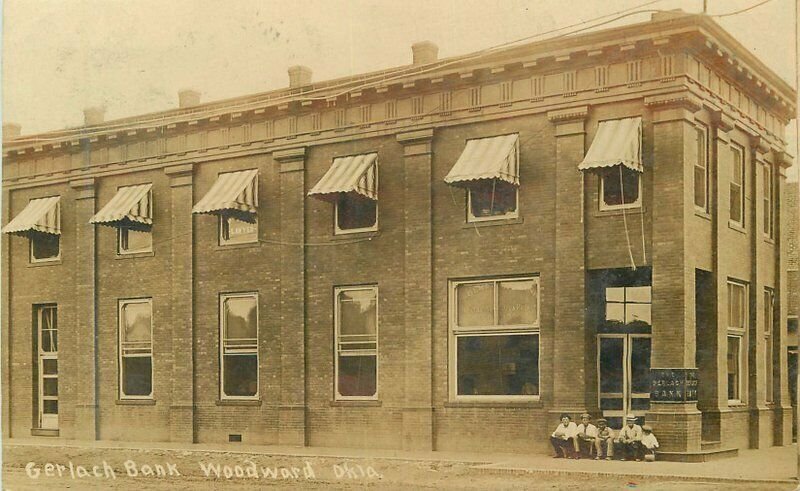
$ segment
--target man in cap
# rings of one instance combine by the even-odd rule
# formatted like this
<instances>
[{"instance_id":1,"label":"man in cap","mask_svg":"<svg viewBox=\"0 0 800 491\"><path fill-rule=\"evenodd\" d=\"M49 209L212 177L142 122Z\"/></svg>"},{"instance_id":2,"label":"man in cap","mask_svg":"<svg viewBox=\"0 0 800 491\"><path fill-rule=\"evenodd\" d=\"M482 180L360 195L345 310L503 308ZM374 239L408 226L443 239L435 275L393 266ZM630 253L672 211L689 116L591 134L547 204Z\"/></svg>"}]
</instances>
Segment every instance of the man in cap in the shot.
<instances>
[{"instance_id":1,"label":"man in cap","mask_svg":"<svg viewBox=\"0 0 800 491\"><path fill-rule=\"evenodd\" d=\"M607 460L612 460L614 453L614 437L613 430L607 426L607 420L603 418L597 419L597 436L594 442L595 446L595 461L604 458Z\"/></svg>"},{"instance_id":2,"label":"man in cap","mask_svg":"<svg viewBox=\"0 0 800 491\"><path fill-rule=\"evenodd\" d=\"M592 448L593 448L597 437L597 429L595 425L591 424L591 416L587 413L581 414L581 423L577 427L576 440L578 444L578 448L579 456L586 457L590 457Z\"/></svg>"},{"instance_id":3,"label":"man in cap","mask_svg":"<svg viewBox=\"0 0 800 491\"><path fill-rule=\"evenodd\" d=\"M565 413L561 415L561 422L552 434L550 440L555 452L555 458L575 458L577 455L577 443L576 439L577 427L575 423L571 421L571 416Z\"/></svg>"},{"instance_id":4,"label":"man in cap","mask_svg":"<svg viewBox=\"0 0 800 491\"><path fill-rule=\"evenodd\" d=\"M645 461L655 461L655 453L659 446L658 442L655 436L652 432L652 427L649 425L643 425L642 428L643 433L641 441L642 445L642 451Z\"/></svg>"},{"instance_id":5,"label":"man in cap","mask_svg":"<svg viewBox=\"0 0 800 491\"><path fill-rule=\"evenodd\" d=\"M626 425L621 429L617 441L622 445L622 460L634 459L639 462L642 457L642 444L641 442L643 433L641 427L636 423L637 419L633 414L629 414L626 418Z\"/></svg>"}]
</instances>

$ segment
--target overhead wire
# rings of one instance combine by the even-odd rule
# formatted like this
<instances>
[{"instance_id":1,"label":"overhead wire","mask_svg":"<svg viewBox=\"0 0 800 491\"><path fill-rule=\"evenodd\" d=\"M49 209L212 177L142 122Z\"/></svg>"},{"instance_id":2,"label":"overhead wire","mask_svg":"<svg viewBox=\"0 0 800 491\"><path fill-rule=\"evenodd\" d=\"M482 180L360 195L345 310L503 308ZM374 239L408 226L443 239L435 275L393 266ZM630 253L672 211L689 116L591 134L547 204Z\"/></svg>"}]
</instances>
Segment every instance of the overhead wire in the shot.
<instances>
[{"instance_id":1,"label":"overhead wire","mask_svg":"<svg viewBox=\"0 0 800 491\"><path fill-rule=\"evenodd\" d=\"M722 18L736 15L747 12L756 8L772 1L773 0L765 0L746 8L736 11L723 14L719 14L707 15L710 17L718 18Z\"/></svg>"}]
</instances>

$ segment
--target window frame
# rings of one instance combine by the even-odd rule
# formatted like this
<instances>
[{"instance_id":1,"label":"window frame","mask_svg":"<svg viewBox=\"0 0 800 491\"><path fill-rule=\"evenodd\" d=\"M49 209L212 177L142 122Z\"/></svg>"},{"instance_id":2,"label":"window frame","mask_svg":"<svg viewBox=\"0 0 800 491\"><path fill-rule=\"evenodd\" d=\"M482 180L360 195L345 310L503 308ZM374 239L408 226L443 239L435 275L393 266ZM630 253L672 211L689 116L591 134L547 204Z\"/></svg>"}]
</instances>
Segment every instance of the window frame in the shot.
<instances>
[{"instance_id":1,"label":"window frame","mask_svg":"<svg viewBox=\"0 0 800 491\"><path fill-rule=\"evenodd\" d=\"M218 213L218 243L219 247L253 244L259 243L259 235L260 231L259 227L258 212L252 214L256 220L254 224L256 228L255 239L244 241L231 241L231 239L225 239L225 231L227 226L229 234L230 225L226 222L231 218L237 219L232 215L224 213Z\"/></svg>"},{"instance_id":2,"label":"window frame","mask_svg":"<svg viewBox=\"0 0 800 491\"><path fill-rule=\"evenodd\" d=\"M483 217L477 217L473 214L472 205L472 199L473 190L471 186L466 188L466 199L467 215L466 219L467 223L487 222L488 221L506 220L519 218L519 186L510 185L514 188L515 198L515 208L513 212L508 212L501 215L494 215ZM519 165L517 157L517 167Z\"/></svg>"},{"instance_id":3,"label":"window frame","mask_svg":"<svg viewBox=\"0 0 800 491\"><path fill-rule=\"evenodd\" d=\"M709 192L710 182L710 166L708 136L708 127L703 124L698 124L695 128L697 141L696 142L696 154L693 177L694 185L694 194L693 198L695 209L703 213L708 213L710 208ZM696 179L698 170L702 170L703 180L703 204L697 204L697 196L698 184ZM699 146L702 138L702 150Z\"/></svg>"},{"instance_id":4,"label":"window frame","mask_svg":"<svg viewBox=\"0 0 800 491\"><path fill-rule=\"evenodd\" d=\"M219 333L219 355L218 359L219 367L219 396L220 400L260 400L261 395L260 388L261 381L260 374L261 370L259 349L261 337L260 330L259 296L257 291L241 292L223 293L219 294L219 317L218 321ZM224 312L225 301L233 298L252 298L255 300L256 316L256 333L255 348L251 351L239 354L256 355L256 393L252 396L244 396L226 395L224 387L224 363L226 354L225 351L225 332L226 322ZM228 353L228 357L237 355Z\"/></svg>"},{"instance_id":5,"label":"window frame","mask_svg":"<svg viewBox=\"0 0 800 491\"><path fill-rule=\"evenodd\" d=\"M155 385L154 383L155 375L155 366L153 348L153 326L154 322L153 318L152 297L144 298L130 298L118 300L118 387L118 396L120 400L154 400ZM151 366L150 381L151 390L149 395L128 395L124 393L124 365L123 361L126 356L124 352L123 341L123 330L124 306L133 304L148 304L150 311L150 329L149 354L136 356L130 355L126 355L129 357L150 357Z\"/></svg>"},{"instance_id":6,"label":"window frame","mask_svg":"<svg viewBox=\"0 0 800 491\"><path fill-rule=\"evenodd\" d=\"M762 167L763 176L762 189L763 194L762 199L763 211L763 222L762 231L765 238L774 239L774 218L775 214L774 209L774 169L770 163L765 163Z\"/></svg>"},{"instance_id":7,"label":"window frame","mask_svg":"<svg viewBox=\"0 0 800 491\"><path fill-rule=\"evenodd\" d=\"M605 190L605 186L604 184L607 174L603 173L599 174L599 193L598 198L600 211L610 211L628 209L642 208L642 202L643 180L644 172L638 172L621 165L618 167L623 167L629 171L635 173L637 176L638 191L637 198L634 202L616 205L610 205L606 203L604 194Z\"/></svg>"},{"instance_id":8,"label":"window frame","mask_svg":"<svg viewBox=\"0 0 800 491\"><path fill-rule=\"evenodd\" d=\"M771 288L765 287L763 292L764 298L764 327L763 334L764 338L765 382L765 401L768 403L774 403L774 374L773 370L774 364L774 340L773 335L775 323L775 291Z\"/></svg>"},{"instance_id":9,"label":"window frame","mask_svg":"<svg viewBox=\"0 0 800 491\"><path fill-rule=\"evenodd\" d=\"M735 337L739 339L738 370L738 398L732 399L729 393L726 395L729 405L743 405L747 403L746 394L746 379L743 375L748 373L745 354L746 352L746 344L749 320L749 288L747 283L730 279L727 282L728 287L727 298L728 316L727 321L726 344L727 351L727 338ZM740 315L742 324L741 326L733 326L731 321L733 304L732 299L732 293L736 289L740 289L742 298Z\"/></svg>"},{"instance_id":10,"label":"window frame","mask_svg":"<svg viewBox=\"0 0 800 491\"><path fill-rule=\"evenodd\" d=\"M729 182L729 204L728 208L729 216L729 225L740 228L744 228L746 223L745 216L746 206L745 208L746 172L746 159L745 150L743 146L732 142L730 147L732 154L732 164L739 167L741 175L741 182L735 182L734 178L735 174L732 173ZM740 216L740 220L736 220L732 218L733 204L730 197L734 186L739 187L739 201L738 205ZM735 166L731 171L735 171ZM736 157L738 152L739 158Z\"/></svg>"},{"instance_id":11,"label":"window frame","mask_svg":"<svg viewBox=\"0 0 800 491\"><path fill-rule=\"evenodd\" d=\"M35 238L40 236L38 234L45 235L45 233L41 232L36 232L28 234L29 244L29 262L32 264L45 263L52 262L56 262L61 260L62 247L61 246L61 238L60 234L46 234L48 235L54 235L57 237L58 245L58 254L55 256L44 258L36 258L34 254L34 243L37 239Z\"/></svg>"},{"instance_id":12,"label":"window frame","mask_svg":"<svg viewBox=\"0 0 800 491\"><path fill-rule=\"evenodd\" d=\"M380 349L380 319L379 292L377 283L370 285L340 286L334 287L334 344L333 348L334 354L333 391L335 401L375 401L379 400L380 394L380 361L379 357ZM375 298L375 333L374 350L358 350L361 351L374 351L374 354L350 354L342 356L375 356L375 392L373 396L351 396L341 395L339 391L339 359L341 350L340 343L341 316L340 293L349 291L373 291ZM371 343L369 340L361 344Z\"/></svg>"},{"instance_id":13,"label":"window frame","mask_svg":"<svg viewBox=\"0 0 800 491\"><path fill-rule=\"evenodd\" d=\"M540 401L542 394L542 384L541 367L542 363L541 308L541 284L540 275L536 274L499 276L470 279L454 280L449 280L448 305L449 326L448 331L448 393L450 401L459 402L503 402L514 403ZM457 342L460 337L489 336L494 335L534 335L538 337L537 369L538 381L538 394L532 395L458 395L458 377ZM533 324L507 325L498 325L499 309L499 295L497 284L502 282L533 280L536 286L536 319ZM481 326L459 327L457 318L458 306L457 290L460 285L493 283L494 307L494 317L496 323L490 326Z\"/></svg>"},{"instance_id":14,"label":"window frame","mask_svg":"<svg viewBox=\"0 0 800 491\"><path fill-rule=\"evenodd\" d=\"M135 249L123 248L123 244L128 243L128 236L132 228L125 226L117 227L117 255L126 255L150 252L153 252L153 244L152 231L150 230L146 231L150 239L149 243L145 248Z\"/></svg>"}]
</instances>

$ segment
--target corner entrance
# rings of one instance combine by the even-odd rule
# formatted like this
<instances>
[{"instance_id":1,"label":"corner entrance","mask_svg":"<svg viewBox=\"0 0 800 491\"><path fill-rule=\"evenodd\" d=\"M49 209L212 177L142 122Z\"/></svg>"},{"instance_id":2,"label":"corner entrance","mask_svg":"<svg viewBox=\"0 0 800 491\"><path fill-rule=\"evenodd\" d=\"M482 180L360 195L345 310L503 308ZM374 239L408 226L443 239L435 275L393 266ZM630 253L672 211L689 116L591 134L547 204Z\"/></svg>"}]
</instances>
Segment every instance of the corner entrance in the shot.
<instances>
[{"instance_id":1,"label":"corner entrance","mask_svg":"<svg viewBox=\"0 0 800 491\"><path fill-rule=\"evenodd\" d=\"M626 414L633 414L638 417L640 425L650 404L650 376L651 336L647 334L599 334L598 339L598 402L604 418L608 420L610 427L621 428Z\"/></svg>"}]
</instances>

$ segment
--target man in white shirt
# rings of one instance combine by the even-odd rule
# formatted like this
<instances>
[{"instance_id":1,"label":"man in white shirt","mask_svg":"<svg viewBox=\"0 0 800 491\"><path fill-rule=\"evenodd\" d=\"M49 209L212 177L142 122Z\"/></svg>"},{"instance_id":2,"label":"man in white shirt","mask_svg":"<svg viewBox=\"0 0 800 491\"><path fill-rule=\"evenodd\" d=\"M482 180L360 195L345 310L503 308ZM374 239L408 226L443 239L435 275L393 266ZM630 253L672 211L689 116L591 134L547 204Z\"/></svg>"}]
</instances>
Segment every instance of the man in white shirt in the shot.
<instances>
[{"instance_id":1,"label":"man in white shirt","mask_svg":"<svg viewBox=\"0 0 800 491\"><path fill-rule=\"evenodd\" d=\"M636 416L629 414L626 418L627 424L621 429L617 440L622 446L622 460L627 460L635 458L636 461L640 461L642 456L642 428L636 422Z\"/></svg>"},{"instance_id":2,"label":"man in white shirt","mask_svg":"<svg viewBox=\"0 0 800 491\"><path fill-rule=\"evenodd\" d=\"M659 444L655 436L652 432L652 427L648 425L643 425L642 428L643 433L641 441L642 447L642 451L645 461L655 461L655 453L659 446Z\"/></svg>"},{"instance_id":3,"label":"man in white shirt","mask_svg":"<svg viewBox=\"0 0 800 491\"><path fill-rule=\"evenodd\" d=\"M581 414L581 424L577 425L577 431L576 438L578 446L579 457L590 457L591 451L597 437L597 429L595 425L591 424L591 416L587 413Z\"/></svg>"},{"instance_id":4,"label":"man in white shirt","mask_svg":"<svg viewBox=\"0 0 800 491\"><path fill-rule=\"evenodd\" d=\"M577 425L571 421L570 414L562 414L560 423L552 434L550 438L551 443L555 452L555 458L575 458L577 455L577 442L576 438L577 430Z\"/></svg>"}]
</instances>

